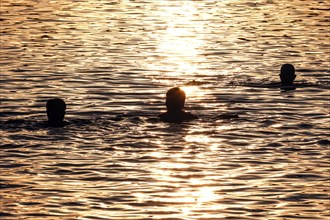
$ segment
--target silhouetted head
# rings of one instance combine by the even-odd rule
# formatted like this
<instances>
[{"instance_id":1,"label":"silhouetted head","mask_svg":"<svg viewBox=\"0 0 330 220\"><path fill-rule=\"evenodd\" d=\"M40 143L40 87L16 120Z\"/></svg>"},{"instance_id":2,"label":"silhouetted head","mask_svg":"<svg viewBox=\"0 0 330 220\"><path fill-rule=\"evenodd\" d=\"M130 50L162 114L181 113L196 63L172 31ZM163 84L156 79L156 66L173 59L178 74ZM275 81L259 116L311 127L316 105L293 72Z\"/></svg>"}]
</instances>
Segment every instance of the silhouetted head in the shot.
<instances>
[{"instance_id":1,"label":"silhouetted head","mask_svg":"<svg viewBox=\"0 0 330 220\"><path fill-rule=\"evenodd\" d=\"M292 85L296 77L295 70L294 66L291 64L286 64L282 65L280 74L281 84L284 85Z\"/></svg>"},{"instance_id":2,"label":"silhouetted head","mask_svg":"<svg viewBox=\"0 0 330 220\"><path fill-rule=\"evenodd\" d=\"M176 111L181 110L184 106L186 96L185 92L178 87L174 87L174 88L169 89L166 94L166 106L168 111Z\"/></svg>"},{"instance_id":3,"label":"silhouetted head","mask_svg":"<svg viewBox=\"0 0 330 220\"><path fill-rule=\"evenodd\" d=\"M47 111L48 122L55 125L63 123L64 118L65 114L66 106L65 102L61 99L57 98L52 99L48 100L46 105Z\"/></svg>"}]
</instances>

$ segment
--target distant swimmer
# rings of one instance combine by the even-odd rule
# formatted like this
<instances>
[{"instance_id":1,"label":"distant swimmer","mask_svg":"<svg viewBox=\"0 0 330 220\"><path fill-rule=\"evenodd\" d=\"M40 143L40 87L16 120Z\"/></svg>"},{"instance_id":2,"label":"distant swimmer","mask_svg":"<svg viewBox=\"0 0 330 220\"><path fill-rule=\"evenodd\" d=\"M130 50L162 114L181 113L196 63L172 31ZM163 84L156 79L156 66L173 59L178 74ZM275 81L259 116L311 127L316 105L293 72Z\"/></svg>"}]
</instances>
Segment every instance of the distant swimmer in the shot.
<instances>
[{"instance_id":1,"label":"distant swimmer","mask_svg":"<svg viewBox=\"0 0 330 220\"><path fill-rule=\"evenodd\" d=\"M47 101L46 106L47 111L48 123L49 126L57 127L61 127L67 124L64 120L65 112L66 108L66 104L62 99L58 98L54 98Z\"/></svg>"},{"instance_id":2,"label":"distant swimmer","mask_svg":"<svg viewBox=\"0 0 330 220\"><path fill-rule=\"evenodd\" d=\"M186 96L185 92L178 87L174 87L174 88L169 89L166 94L166 104L167 112L163 113L158 116L162 121L167 122L180 122L193 120L198 118L194 115L183 110L185 102Z\"/></svg>"},{"instance_id":3,"label":"distant swimmer","mask_svg":"<svg viewBox=\"0 0 330 220\"><path fill-rule=\"evenodd\" d=\"M280 74L279 74L281 81L281 89L290 90L295 89L295 87L293 83L296 77L295 71L295 67L291 64L285 64L281 66Z\"/></svg>"}]
</instances>

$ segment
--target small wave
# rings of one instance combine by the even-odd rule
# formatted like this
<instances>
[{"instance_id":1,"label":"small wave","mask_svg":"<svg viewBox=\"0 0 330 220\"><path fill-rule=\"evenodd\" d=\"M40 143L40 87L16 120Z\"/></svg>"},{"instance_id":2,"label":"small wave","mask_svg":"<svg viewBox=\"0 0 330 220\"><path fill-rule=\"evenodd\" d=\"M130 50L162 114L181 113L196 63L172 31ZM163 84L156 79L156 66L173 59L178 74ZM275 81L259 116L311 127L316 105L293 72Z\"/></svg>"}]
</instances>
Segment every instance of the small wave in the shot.
<instances>
[{"instance_id":1,"label":"small wave","mask_svg":"<svg viewBox=\"0 0 330 220\"><path fill-rule=\"evenodd\" d=\"M319 88L328 87L330 84L329 82L323 81L316 82L316 83L304 81L299 81L295 82L292 86L282 86L280 82L272 82L260 80L261 81L255 80L249 80L244 82L242 81L232 81L226 84L229 86L239 86L257 88L277 88L283 90L294 90L298 88L303 88L314 87Z\"/></svg>"}]
</instances>

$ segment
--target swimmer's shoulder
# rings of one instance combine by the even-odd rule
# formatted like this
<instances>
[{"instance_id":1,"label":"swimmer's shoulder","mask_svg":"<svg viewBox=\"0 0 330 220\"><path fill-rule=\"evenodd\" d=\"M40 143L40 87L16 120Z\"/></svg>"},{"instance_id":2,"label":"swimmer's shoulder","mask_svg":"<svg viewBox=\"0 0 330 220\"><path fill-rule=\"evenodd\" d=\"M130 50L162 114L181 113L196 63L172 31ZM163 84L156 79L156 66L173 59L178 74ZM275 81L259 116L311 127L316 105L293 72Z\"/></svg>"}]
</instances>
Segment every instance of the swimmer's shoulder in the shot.
<instances>
[{"instance_id":1,"label":"swimmer's shoulder","mask_svg":"<svg viewBox=\"0 0 330 220\"><path fill-rule=\"evenodd\" d=\"M185 120L192 120L197 119L199 118L195 115L189 112L184 112L184 116Z\"/></svg>"},{"instance_id":2,"label":"swimmer's shoulder","mask_svg":"<svg viewBox=\"0 0 330 220\"><path fill-rule=\"evenodd\" d=\"M168 122L177 122L190 121L198 118L197 116L191 113L182 111L183 112L171 113L167 112L159 114L158 117L159 117L161 121Z\"/></svg>"}]
</instances>

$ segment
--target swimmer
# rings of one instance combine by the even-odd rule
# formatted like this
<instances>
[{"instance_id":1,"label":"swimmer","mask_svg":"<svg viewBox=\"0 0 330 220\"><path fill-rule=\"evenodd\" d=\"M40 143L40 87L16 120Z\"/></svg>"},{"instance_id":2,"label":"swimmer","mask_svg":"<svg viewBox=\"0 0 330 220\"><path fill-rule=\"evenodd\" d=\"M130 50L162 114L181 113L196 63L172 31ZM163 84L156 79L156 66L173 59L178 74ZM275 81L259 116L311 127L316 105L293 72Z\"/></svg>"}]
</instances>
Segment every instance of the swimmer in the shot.
<instances>
[{"instance_id":1,"label":"swimmer","mask_svg":"<svg viewBox=\"0 0 330 220\"><path fill-rule=\"evenodd\" d=\"M57 98L55 98L47 101L46 107L47 111L48 123L49 126L57 127L61 127L65 125L64 119L66 107L66 103L61 99Z\"/></svg>"},{"instance_id":2,"label":"swimmer","mask_svg":"<svg viewBox=\"0 0 330 220\"><path fill-rule=\"evenodd\" d=\"M280 74L279 74L281 81L281 85L282 87L293 86L293 83L296 77L295 70L294 66L291 64L285 64L281 66Z\"/></svg>"},{"instance_id":3,"label":"swimmer","mask_svg":"<svg viewBox=\"0 0 330 220\"><path fill-rule=\"evenodd\" d=\"M198 117L194 115L183 110L186 96L185 92L178 87L174 87L174 88L169 89L166 94L166 104L167 112L163 113L158 116L162 121L167 122L176 122L189 121L197 118Z\"/></svg>"}]
</instances>

